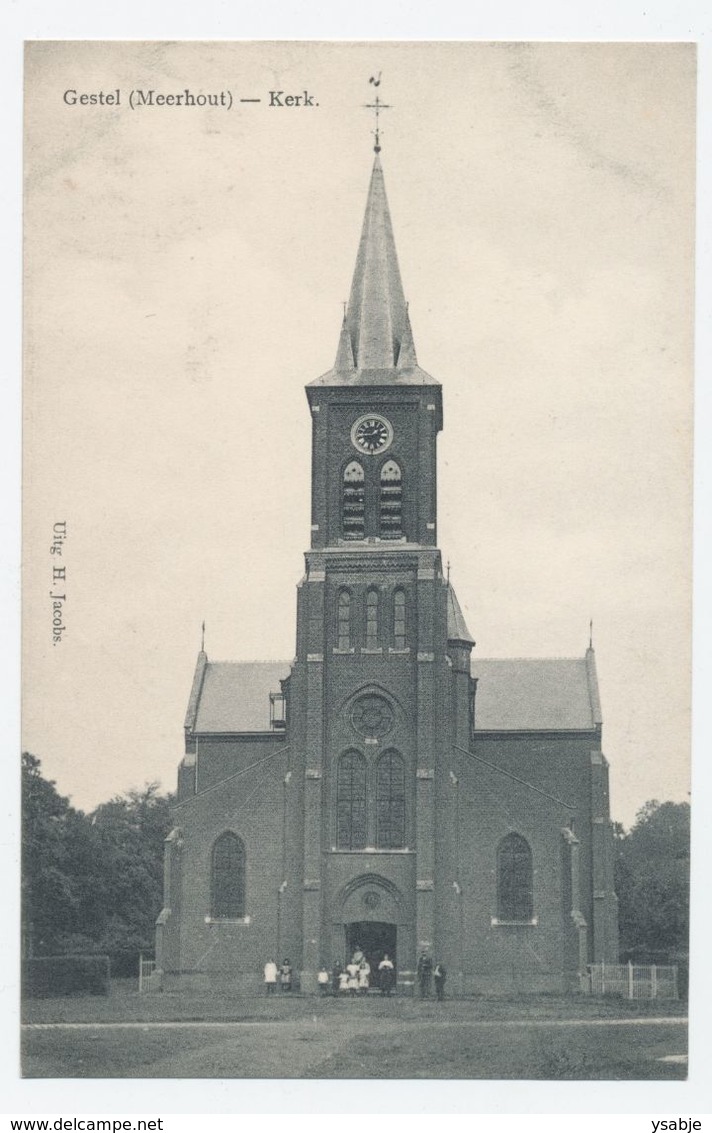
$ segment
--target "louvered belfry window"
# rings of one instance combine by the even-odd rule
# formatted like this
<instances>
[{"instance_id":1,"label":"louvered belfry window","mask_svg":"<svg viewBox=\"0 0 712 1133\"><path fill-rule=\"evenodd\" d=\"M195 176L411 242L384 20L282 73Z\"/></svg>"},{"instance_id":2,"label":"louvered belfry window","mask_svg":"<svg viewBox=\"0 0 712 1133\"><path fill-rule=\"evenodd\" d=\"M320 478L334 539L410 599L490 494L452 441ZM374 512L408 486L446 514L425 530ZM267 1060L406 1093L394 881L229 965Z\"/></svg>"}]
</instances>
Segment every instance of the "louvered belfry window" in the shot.
<instances>
[{"instance_id":1,"label":"louvered belfry window","mask_svg":"<svg viewBox=\"0 0 712 1133\"><path fill-rule=\"evenodd\" d=\"M513 833L503 838L499 845L497 853L497 917L499 921L518 922L532 921L533 916L533 878L532 855L528 842L521 836Z\"/></svg>"},{"instance_id":2,"label":"louvered belfry window","mask_svg":"<svg viewBox=\"0 0 712 1133\"><path fill-rule=\"evenodd\" d=\"M245 872L246 858L244 844L238 836L231 832L226 832L219 837L214 844L212 854L211 883L211 916L215 919L242 919L245 915Z\"/></svg>"},{"instance_id":3,"label":"louvered belfry window","mask_svg":"<svg viewBox=\"0 0 712 1133\"><path fill-rule=\"evenodd\" d=\"M342 490L342 534L345 539L363 539L365 534L365 496L364 469L358 461L352 461L344 468Z\"/></svg>"},{"instance_id":4,"label":"louvered belfry window","mask_svg":"<svg viewBox=\"0 0 712 1133\"><path fill-rule=\"evenodd\" d=\"M378 848L396 849L405 847L405 771L403 758L396 752L385 752L377 766L376 799L376 844Z\"/></svg>"},{"instance_id":5,"label":"louvered belfry window","mask_svg":"<svg viewBox=\"0 0 712 1133\"><path fill-rule=\"evenodd\" d=\"M402 534L402 475L400 467L394 460L388 460L382 467L380 477L380 538L400 538Z\"/></svg>"},{"instance_id":6,"label":"louvered belfry window","mask_svg":"<svg viewBox=\"0 0 712 1133\"><path fill-rule=\"evenodd\" d=\"M340 757L337 773L337 819L336 842L338 849L362 849L366 846L367 834L366 799L366 763L364 758L359 752L349 751Z\"/></svg>"}]
</instances>

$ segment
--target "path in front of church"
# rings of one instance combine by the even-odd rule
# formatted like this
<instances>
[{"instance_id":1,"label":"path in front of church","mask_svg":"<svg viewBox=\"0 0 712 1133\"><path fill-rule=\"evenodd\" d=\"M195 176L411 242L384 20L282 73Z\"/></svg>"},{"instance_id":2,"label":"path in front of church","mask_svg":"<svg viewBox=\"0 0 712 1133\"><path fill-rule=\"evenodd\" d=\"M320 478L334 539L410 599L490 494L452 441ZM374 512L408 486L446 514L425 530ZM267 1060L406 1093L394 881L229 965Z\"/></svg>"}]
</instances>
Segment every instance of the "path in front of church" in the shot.
<instances>
[{"instance_id":1,"label":"path in front of church","mask_svg":"<svg viewBox=\"0 0 712 1133\"><path fill-rule=\"evenodd\" d=\"M509 1006L481 1002L421 1003L413 1000L348 1002L303 1000L275 1004L266 1015L250 1018L250 1001L241 1001L243 1018L36 1022L23 1025L23 1070L26 1077L247 1078L257 1077L336 1078L608 1079L680 1079L686 1076L687 1021L679 1004L647 1004L648 1014L601 1018L533 1018L530 1003L519 1018L486 1017ZM589 1014L596 1005L588 1002L581 1014Z\"/></svg>"}]
</instances>

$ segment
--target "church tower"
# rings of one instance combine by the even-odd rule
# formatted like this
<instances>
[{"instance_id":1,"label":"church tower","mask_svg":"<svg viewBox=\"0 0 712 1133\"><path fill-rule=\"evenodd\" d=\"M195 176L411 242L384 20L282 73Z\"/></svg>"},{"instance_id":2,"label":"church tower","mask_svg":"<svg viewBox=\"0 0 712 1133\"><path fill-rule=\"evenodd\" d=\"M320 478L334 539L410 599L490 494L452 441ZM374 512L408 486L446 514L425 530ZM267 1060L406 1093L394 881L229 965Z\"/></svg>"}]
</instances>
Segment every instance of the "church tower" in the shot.
<instances>
[{"instance_id":1,"label":"church tower","mask_svg":"<svg viewBox=\"0 0 712 1133\"><path fill-rule=\"evenodd\" d=\"M157 922L157 963L167 985L258 991L267 960L288 961L302 992L316 991L318 971L363 952L376 979L379 963L389 955L401 994L413 990L419 956L425 953L447 968L449 994L585 988L587 963L617 959L617 928L608 783L593 647L577 658L483 660L472 656L474 644L437 548L436 444L443 422L441 386L419 367L398 262L377 143L355 269L333 368L305 388L312 420L311 536L297 593L296 657L290 661L213 662L201 646L184 724L185 753L179 769L175 824L166 844L164 907Z\"/></svg>"},{"instance_id":2,"label":"church tower","mask_svg":"<svg viewBox=\"0 0 712 1133\"><path fill-rule=\"evenodd\" d=\"M311 544L298 598L296 663L289 683L290 731L293 746L305 755L303 813L303 978L308 985L319 965L359 945L368 955L389 950L402 983L411 980L417 949L433 949L436 934L435 837L437 779L445 773L443 740L450 728L452 659L448 655L448 611L452 604L437 547L436 441L443 422L441 386L418 365L399 267L379 154L375 154L361 238L334 367L306 388L313 423ZM461 615L457 661L464 676L461 692L465 717L470 699L469 652L473 644Z\"/></svg>"}]
</instances>

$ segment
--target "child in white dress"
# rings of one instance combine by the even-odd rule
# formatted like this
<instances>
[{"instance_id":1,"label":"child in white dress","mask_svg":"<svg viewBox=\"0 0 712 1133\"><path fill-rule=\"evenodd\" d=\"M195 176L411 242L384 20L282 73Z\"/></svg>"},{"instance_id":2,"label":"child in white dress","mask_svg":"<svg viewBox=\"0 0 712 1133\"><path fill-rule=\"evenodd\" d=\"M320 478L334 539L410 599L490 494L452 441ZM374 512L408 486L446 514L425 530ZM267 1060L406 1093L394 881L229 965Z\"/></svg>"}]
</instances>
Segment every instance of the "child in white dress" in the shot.
<instances>
[{"instance_id":1,"label":"child in white dress","mask_svg":"<svg viewBox=\"0 0 712 1133\"><path fill-rule=\"evenodd\" d=\"M351 995L355 995L357 993L359 986L359 965L353 961L347 965L348 981L348 988Z\"/></svg>"}]
</instances>

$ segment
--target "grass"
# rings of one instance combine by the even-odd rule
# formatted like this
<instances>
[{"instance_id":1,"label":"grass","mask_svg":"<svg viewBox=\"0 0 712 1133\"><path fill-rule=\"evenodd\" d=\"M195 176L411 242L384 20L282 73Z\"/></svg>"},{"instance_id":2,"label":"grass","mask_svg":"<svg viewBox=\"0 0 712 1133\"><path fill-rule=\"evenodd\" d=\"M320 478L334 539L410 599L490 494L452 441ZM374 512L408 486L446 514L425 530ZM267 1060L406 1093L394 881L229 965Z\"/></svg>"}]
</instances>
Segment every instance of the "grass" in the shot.
<instances>
[{"instance_id":1,"label":"grass","mask_svg":"<svg viewBox=\"0 0 712 1133\"><path fill-rule=\"evenodd\" d=\"M139 997L133 990L119 987L108 997L28 1001L23 1014L27 1023L86 1023L87 1028L23 1031L23 1067L26 1077L198 1078L273 1077L319 1078L610 1079L680 1079L686 1076L685 1064L658 1061L664 1056L686 1052L687 1027L672 1021L685 1013L680 1002L640 1002L540 996L486 998L439 1003L407 998L350 1000L279 997L275 999L164 994ZM125 1030L90 1025L113 1022L136 1023ZM152 1022L182 1022L196 1024L185 1027L151 1027ZM636 1026L636 1019L657 1018L658 1022ZM210 1020L236 1026L210 1027Z\"/></svg>"}]
</instances>

